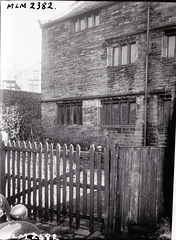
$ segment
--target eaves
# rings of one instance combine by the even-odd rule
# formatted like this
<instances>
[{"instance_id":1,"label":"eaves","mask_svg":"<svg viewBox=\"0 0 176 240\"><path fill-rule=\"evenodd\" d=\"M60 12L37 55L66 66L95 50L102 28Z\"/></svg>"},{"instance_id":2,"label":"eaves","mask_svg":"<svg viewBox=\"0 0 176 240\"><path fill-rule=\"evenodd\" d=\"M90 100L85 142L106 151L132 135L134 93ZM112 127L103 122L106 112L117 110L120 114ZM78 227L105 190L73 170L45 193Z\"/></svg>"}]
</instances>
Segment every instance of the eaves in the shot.
<instances>
[{"instance_id":1,"label":"eaves","mask_svg":"<svg viewBox=\"0 0 176 240\"><path fill-rule=\"evenodd\" d=\"M75 12L71 12L65 15L64 16L52 21L48 21L47 23L41 24L41 28L44 29L57 24L61 22L73 19L76 17L78 17L86 13L87 15L90 12L99 10L107 6L109 6L117 3L117 1L103 1L105 2L100 2L99 5L95 6L91 7L93 8L84 9L80 11L79 10Z\"/></svg>"}]
</instances>

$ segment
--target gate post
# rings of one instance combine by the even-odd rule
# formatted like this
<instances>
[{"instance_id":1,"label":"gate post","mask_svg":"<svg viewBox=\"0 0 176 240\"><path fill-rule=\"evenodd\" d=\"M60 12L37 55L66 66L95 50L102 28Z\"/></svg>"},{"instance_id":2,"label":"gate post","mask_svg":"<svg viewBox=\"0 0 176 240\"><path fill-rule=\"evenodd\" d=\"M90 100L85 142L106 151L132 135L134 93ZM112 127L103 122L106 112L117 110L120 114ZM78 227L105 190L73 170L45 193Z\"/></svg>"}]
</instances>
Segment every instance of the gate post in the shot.
<instances>
[{"instance_id":1,"label":"gate post","mask_svg":"<svg viewBox=\"0 0 176 240\"><path fill-rule=\"evenodd\" d=\"M5 145L3 141L0 141L0 193L4 195L5 195L5 149L4 147Z\"/></svg>"}]
</instances>

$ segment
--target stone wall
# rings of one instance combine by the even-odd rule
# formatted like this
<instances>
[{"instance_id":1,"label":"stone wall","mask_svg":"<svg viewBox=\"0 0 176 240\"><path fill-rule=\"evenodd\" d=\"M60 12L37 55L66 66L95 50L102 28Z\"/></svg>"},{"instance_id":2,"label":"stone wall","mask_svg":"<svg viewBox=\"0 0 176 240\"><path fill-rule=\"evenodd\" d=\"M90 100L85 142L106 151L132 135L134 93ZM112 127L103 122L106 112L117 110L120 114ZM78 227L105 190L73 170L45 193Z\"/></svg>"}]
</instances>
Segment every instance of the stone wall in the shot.
<instances>
[{"instance_id":1,"label":"stone wall","mask_svg":"<svg viewBox=\"0 0 176 240\"><path fill-rule=\"evenodd\" d=\"M42 63L42 119L45 136L57 141L64 142L91 144L91 143L104 144L111 142L122 145L142 145L144 141L144 98L146 74L147 5L148 6L146 2L111 2L110 4L99 9L100 17L100 24L99 26L73 33L71 29L73 18L63 20L44 26L42 31L43 37L43 43L42 50L43 54ZM161 57L162 39L165 27L171 26L176 23L176 11L173 7L175 3L151 3L150 10L149 57L148 93L155 91L155 96L148 94L147 117L147 123L151 123L147 126L147 145L166 144L167 134L167 127L160 131L157 124L158 109L157 104L161 94L169 94L173 100L176 71L175 58L167 59ZM105 97L119 96L124 97L130 97L135 95L136 103L136 122L133 127L125 126L112 127L102 126L100 120L101 99ZM135 40L137 47L137 60L134 64L130 64L113 67L107 67L107 42L114 40L120 41ZM83 125L79 126L59 126L57 123L57 100L72 99L82 99L83 113Z\"/></svg>"}]
</instances>

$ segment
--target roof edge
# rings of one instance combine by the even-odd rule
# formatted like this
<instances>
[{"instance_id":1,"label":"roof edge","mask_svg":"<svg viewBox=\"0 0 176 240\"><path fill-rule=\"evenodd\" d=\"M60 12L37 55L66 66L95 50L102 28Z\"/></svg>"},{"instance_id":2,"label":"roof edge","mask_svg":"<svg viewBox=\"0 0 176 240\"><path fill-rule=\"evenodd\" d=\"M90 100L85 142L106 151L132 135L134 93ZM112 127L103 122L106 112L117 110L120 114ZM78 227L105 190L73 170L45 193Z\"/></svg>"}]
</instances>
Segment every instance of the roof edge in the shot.
<instances>
[{"instance_id":1,"label":"roof edge","mask_svg":"<svg viewBox=\"0 0 176 240\"><path fill-rule=\"evenodd\" d=\"M95 10L100 9L106 6L115 4L116 3L118 2L116 1L107 1L105 2L104 3L102 2L101 1L101 5L96 6L81 12L76 13L76 12L71 15L68 14L70 13L65 13L67 14L57 19L53 20L49 20L48 22L44 23L45 24L40 23L40 27L43 29L47 28L58 23L66 20L75 18L76 16L80 16L80 15L94 11L97 11Z\"/></svg>"}]
</instances>

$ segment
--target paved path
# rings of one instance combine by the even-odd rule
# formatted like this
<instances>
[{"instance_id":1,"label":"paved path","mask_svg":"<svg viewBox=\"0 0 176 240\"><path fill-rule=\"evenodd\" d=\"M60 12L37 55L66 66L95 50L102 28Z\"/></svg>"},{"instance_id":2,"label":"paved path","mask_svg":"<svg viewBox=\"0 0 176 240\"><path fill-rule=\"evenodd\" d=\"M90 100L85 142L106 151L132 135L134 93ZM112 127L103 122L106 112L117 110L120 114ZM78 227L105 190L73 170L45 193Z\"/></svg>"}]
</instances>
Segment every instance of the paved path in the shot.
<instances>
[{"instance_id":1,"label":"paved path","mask_svg":"<svg viewBox=\"0 0 176 240\"><path fill-rule=\"evenodd\" d=\"M69 227L69 220L67 217L62 223L58 225L57 222L45 222L47 223L36 222L35 224L39 229L40 230L42 235L46 237L47 236L51 236L53 237L49 239L61 240L64 239L107 239L103 233L101 231L101 224L99 223L95 223L94 228L94 232L92 235L89 231L89 221L85 220L81 220L80 223L80 228L76 230L76 229L73 223L73 227Z\"/></svg>"}]
</instances>

